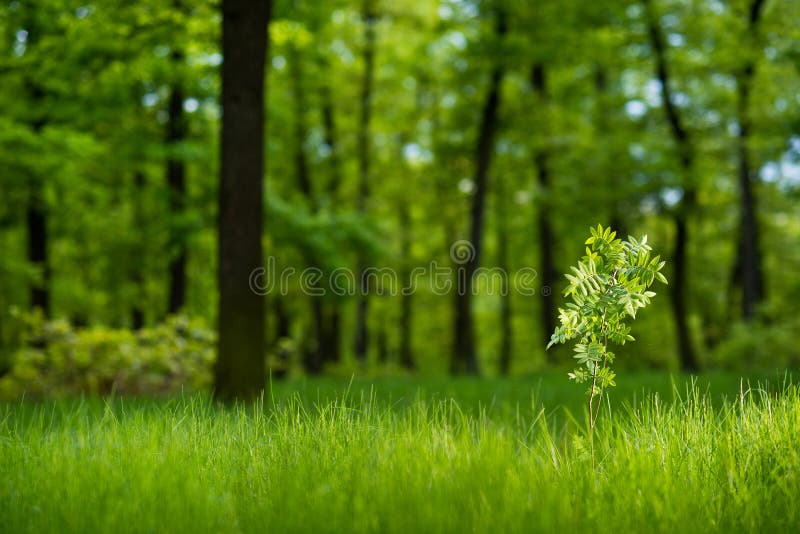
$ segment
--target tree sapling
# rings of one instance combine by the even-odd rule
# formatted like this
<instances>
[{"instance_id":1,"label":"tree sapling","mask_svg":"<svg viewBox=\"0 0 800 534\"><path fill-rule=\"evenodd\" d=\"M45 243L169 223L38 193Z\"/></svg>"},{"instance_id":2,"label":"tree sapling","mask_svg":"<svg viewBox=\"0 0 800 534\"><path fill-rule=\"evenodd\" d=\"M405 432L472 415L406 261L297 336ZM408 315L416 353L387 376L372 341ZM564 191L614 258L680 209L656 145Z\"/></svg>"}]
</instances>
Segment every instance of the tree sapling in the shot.
<instances>
[{"instance_id":1,"label":"tree sapling","mask_svg":"<svg viewBox=\"0 0 800 534\"><path fill-rule=\"evenodd\" d=\"M611 368L615 355L609 349L609 343L621 345L634 340L625 321L636 317L637 310L648 305L655 293L647 289L657 280L666 284L668 279L660 272L666 263L658 256L652 257L646 235L639 240L629 236L627 240L616 239L616 232L599 225L590 229L591 235L586 241L586 254L566 277L569 283L563 295L572 299L564 308L559 308L560 326L556 327L547 347L573 339L577 340L574 356L580 365L567 376L578 383L589 382L588 400L590 440L596 423L604 390L615 385L615 374Z\"/></svg>"}]
</instances>

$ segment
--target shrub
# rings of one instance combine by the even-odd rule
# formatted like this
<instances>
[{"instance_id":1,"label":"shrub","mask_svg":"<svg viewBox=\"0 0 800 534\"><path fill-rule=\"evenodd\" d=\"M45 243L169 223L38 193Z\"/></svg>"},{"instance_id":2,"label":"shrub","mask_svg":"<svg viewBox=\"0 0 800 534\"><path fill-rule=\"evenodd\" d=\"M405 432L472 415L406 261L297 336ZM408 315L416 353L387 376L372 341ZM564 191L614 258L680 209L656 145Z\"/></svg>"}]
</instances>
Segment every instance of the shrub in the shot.
<instances>
[{"instance_id":1,"label":"shrub","mask_svg":"<svg viewBox=\"0 0 800 534\"><path fill-rule=\"evenodd\" d=\"M25 317L26 324L21 345L12 356L10 371L0 381L0 397L13 398L24 394L34 396L60 396L82 393L104 394L115 392L126 394L153 394L179 391L184 388L192 390L207 387L211 384L215 344L215 334L200 322L182 317L173 317L159 325L137 331L108 328L99 326L77 329L64 320L43 321L39 315Z\"/></svg>"}]
</instances>

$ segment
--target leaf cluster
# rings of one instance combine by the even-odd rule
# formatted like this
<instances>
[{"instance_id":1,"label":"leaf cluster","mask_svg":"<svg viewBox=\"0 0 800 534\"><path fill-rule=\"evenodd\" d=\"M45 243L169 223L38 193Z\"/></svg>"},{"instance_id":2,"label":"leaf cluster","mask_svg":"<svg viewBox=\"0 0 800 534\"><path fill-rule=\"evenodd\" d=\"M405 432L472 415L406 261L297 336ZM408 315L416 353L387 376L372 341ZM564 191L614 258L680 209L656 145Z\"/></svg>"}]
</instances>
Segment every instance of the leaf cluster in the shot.
<instances>
[{"instance_id":1,"label":"leaf cluster","mask_svg":"<svg viewBox=\"0 0 800 534\"><path fill-rule=\"evenodd\" d=\"M559 312L560 325L555 330L547 347L577 339L574 356L580 366L568 375L570 379L580 382L592 381L589 391L591 397L600 394L605 387L615 386L615 373L610 369L616 355L608 349L610 343L621 345L634 340L626 320L635 319L638 310L647 306L656 294L648 289L656 281L668 283L661 271L666 263L657 255L653 257L645 236L638 240L630 236L625 241L617 237L615 232L600 225L590 229L591 236L585 241L585 256L565 275L569 283L564 293L570 300Z\"/></svg>"}]
</instances>

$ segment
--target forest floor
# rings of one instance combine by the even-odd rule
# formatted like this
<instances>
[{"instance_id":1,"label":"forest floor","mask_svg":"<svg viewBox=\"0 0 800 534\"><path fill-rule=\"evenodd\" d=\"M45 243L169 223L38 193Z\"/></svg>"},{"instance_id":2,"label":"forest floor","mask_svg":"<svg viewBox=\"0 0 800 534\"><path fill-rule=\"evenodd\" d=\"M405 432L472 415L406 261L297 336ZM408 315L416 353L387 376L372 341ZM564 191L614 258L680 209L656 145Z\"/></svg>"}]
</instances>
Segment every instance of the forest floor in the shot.
<instances>
[{"instance_id":1,"label":"forest floor","mask_svg":"<svg viewBox=\"0 0 800 534\"><path fill-rule=\"evenodd\" d=\"M598 424L594 439L594 462L586 432L583 388L569 383L561 374L523 379L385 379L351 382L332 379L296 380L275 384L269 398L248 407L222 408L202 394L171 399L87 399L0 404L0 532L544 532L679 532L797 531L800 526L800 389L785 375L751 377L750 382L732 374L704 375L693 381L681 376L622 373Z\"/></svg>"}]
</instances>

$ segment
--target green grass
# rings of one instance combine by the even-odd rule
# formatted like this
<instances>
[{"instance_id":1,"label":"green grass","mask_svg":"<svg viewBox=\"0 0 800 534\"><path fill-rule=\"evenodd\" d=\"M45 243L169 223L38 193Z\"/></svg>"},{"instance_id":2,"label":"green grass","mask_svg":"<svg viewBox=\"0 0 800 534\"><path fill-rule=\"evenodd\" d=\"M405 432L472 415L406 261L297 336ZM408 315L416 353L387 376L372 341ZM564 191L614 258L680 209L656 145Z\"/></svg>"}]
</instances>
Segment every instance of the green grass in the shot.
<instances>
[{"instance_id":1,"label":"green grass","mask_svg":"<svg viewBox=\"0 0 800 534\"><path fill-rule=\"evenodd\" d=\"M371 388L364 382L354 382L346 392L342 382L323 380L276 385L273 398L253 407L221 408L202 395L171 400L91 399L35 404L25 402L0 406L0 532L528 532L532 531L619 532L797 531L800 526L800 391L785 378L774 389L741 387L737 376L712 374L687 389L684 379L653 375L621 377L610 414L604 413L595 439L596 461L593 468L586 435L582 433L581 391L560 375L533 380L379 381Z\"/></svg>"}]
</instances>

